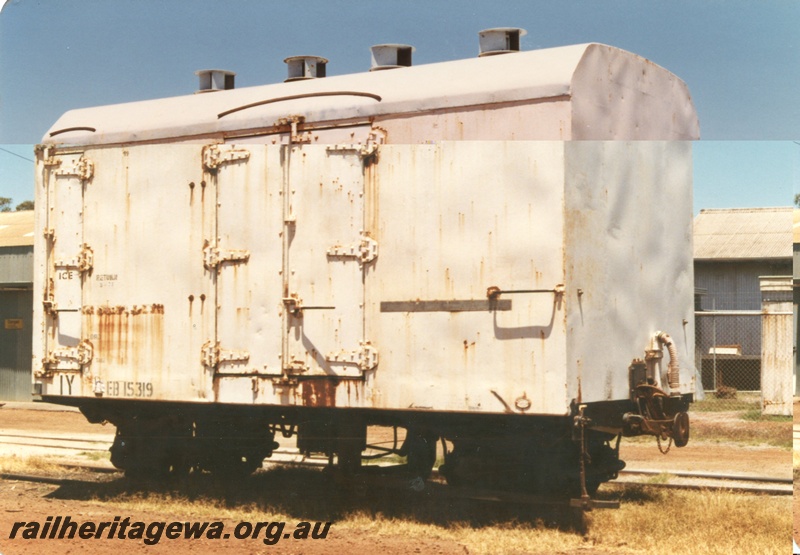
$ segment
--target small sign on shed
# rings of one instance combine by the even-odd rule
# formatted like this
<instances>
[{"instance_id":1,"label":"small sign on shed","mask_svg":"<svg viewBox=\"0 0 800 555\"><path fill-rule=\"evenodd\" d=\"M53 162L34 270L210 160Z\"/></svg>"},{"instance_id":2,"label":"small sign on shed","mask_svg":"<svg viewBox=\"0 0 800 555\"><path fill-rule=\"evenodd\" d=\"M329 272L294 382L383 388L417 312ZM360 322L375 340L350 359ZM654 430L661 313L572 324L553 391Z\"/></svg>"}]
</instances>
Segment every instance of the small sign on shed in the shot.
<instances>
[{"instance_id":1,"label":"small sign on shed","mask_svg":"<svg viewBox=\"0 0 800 555\"><path fill-rule=\"evenodd\" d=\"M23 321L22 319L4 319L4 329L9 330L20 330L24 328Z\"/></svg>"}]
</instances>

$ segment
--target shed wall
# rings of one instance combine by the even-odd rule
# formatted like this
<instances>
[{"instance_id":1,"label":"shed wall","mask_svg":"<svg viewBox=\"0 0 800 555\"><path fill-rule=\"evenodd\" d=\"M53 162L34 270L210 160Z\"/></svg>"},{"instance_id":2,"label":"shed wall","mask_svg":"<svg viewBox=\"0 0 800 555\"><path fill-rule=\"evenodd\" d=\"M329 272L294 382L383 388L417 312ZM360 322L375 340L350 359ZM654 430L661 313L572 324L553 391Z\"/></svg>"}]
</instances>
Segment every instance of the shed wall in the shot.
<instances>
[{"instance_id":1,"label":"shed wall","mask_svg":"<svg viewBox=\"0 0 800 555\"><path fill-rule=\"evenodd\" d=\"M7 286L18 286L22 285L30 287L33 281L33 246L0 247L0 287Z\"/></svg>"},{"instance_id":2,"label":"shed wall","mask_svg":"<svg viewBox=\"0 0 800 555\"><path fill-rule=\"evenodd\" d=\"M33 295L30 289L19 290L0 290L0 400L9 401L29 401L31 396L32 311Z\"/></svg>"},{"instance_id":3,"label":"shed wall","mask_svg":"<svg viewBox=\"0 0 800 555\"><path fill-rule=\"evenodd\" d=\"M0 400L11 401L30 400L31 389L32 317L33 246L8 246L0 248Z\"/></svg>"}]
</instances>

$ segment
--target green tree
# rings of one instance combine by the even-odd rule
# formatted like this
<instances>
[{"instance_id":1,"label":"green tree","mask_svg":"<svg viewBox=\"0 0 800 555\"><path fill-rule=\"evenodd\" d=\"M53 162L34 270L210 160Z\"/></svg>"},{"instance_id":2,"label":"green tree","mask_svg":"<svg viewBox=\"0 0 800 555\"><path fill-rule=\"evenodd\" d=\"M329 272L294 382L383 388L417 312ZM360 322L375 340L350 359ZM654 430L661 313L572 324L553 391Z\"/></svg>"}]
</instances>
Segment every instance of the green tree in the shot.
<instances>
[{"instance_id":1,"label":"green tree","mask_svg":"<svg viewBox=\"0 0 800 555\"><path fill-rule=\"evenodd\" d=\"M10 212L11 210L11 206L12 199L10 198L4 197L0 197L0 212Z\"/></svg>"},{"instance_id":2,"label":"green tree","mask_svg":"<svg viewBox=\"0 0 800 555\"><path fill-rule=\"evenodd\" d=\"M34 201L29 200L25 201L24 201L16 206L16 211L29 211L34 210Z\"/></svg>"}]
</instances>

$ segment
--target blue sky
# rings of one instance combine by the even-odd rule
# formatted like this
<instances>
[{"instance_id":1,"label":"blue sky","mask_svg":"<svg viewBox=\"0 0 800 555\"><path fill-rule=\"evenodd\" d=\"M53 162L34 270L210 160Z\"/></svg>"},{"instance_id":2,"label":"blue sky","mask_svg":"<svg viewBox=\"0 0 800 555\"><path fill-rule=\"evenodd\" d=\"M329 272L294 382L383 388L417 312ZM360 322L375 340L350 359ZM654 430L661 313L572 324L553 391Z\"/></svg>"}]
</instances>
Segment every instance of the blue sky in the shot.
<instances>
[{"instance_id":1,"label":"blue sky","mask_svg":"<svg viewBox=\"0 0 800 555\"><path fill-rule=\"evenodd\" d=\"M598 41L638 53L675 73L687 83L699 114L702 140L695 145L695 208L790 205L793 190L800 190L800 144L800 77L800 2L793 0L674 0L654 3L640 0L522 1L379 1L309 0L302 2L238 0L9 0L0 13L0 149L0 196L12 197L15 204L33 196L33 169L31 148L63 112L74 108L186 94L196 90L195 69L218 67L237 71L237 88L284 80L286 56L311 53L328 57L328 75L367 71L370 45L395 41L415 45L414 65L476 56L478 30L498 26L520 26L529 32L522 40L522 50Z\"/></svg>"}]
</instances>

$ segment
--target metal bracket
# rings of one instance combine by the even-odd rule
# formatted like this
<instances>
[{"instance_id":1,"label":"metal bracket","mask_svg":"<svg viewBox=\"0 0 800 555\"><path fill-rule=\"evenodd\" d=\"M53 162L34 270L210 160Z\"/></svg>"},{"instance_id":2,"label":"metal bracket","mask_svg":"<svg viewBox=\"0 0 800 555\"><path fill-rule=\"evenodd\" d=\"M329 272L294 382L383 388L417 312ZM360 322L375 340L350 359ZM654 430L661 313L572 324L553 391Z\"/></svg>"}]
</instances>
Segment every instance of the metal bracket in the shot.
<instances>
[{"instance_id":1,"label":"metal bracket","mask_svg":"<svg viewBox=\"0 0 800 555\"><path fill-rule=\"evenodd\" d=\"M276 126L290 126L290 133L289 142L292 144L307 144L312 142L312 136L311 132L299 133L298 125L305 122L305 117L301 115L292 115L287 117L281 118L276 122Z\"/></svg>"},{"instance_id":2,"label":"metal bracket","mask_svg":"<svg viewBox=\"0 0 800 555\"><path fill-rule=\"evenodd\" d=\"M377 161L377 155L380 145L384 144L387 132L381 128L374 128L369 135L366 143L360 150L360 154L366 165L371 165Z\"/></svg>"},{"instance_id":3,"label":"metal bracket","mask_svg":"<svg viewBox=\"0 0 800 555\"><path fill-rule=\"evenodd\" d=\"M338 245L331 247L327 250L327 256L333 258L354 258L362 265L370 263L378 257L378 245L376 241L365 234L362 234L360 242L346 247L338 246Z\"/></svg>"},{"instance_id":4,"label":"metal bracket","mask_svg":"<svg viewBox=\"0 0 800 555\"><path fill-rule=\"evenodd\" d=\"M286 376L305 373L309 370L308 366L301 360L296 359L292 358L284 367L284 372Z\"/></svg>"},{"instance_id":5,"label":"metal bracket","mask_svg":"<svg viewBox=\"0 0 800 555\"><path fill-rule=\"evenodd\" d=\"M281 377L277 377L272 379L273 386L277 388L291 388L298 387L299 383L298 379L290 377L287 375L282 375ZM290 437L289 435L284 437Z\"/></svg>"},{"instance_id":6,"label":"metal bracket","mask_svg":"<svg viewBox=\"0 0 800 555\"><path fill-rule=\"evenodd\" d=\"M326 152L333 154L356 154L366 162L371 164L374 160L377 152L381 143L372 142L373 134L371 134L366 144L361 145L357 144L336 144L326 147Z\"/></svg>"},{"instance_id":7,"label":"metal bracket","mask_svg":"<svg viewBox=\"0 0 800 555\"><path fill-rule=\"evenodd\" d=\"M77 347L53 349L43 361L45 368L45 374L53 370L80 370L81 367L91 363L94 354L93 345L89 340L81 340Z\"/></svg>"},{"instance_id":8,"label":"metal bracket","mask_svg":"<svg viewBox=\"0 0 800 555\"><path fill-rule=\"evenodd\" d=\"M84 243L82 247L81 251L78 256L78 270L81 272L87 272L93 268L93 251L88 245Z\"/></svg>"},{"instance_id":9,"label":"metal bracket","mask_svg":"<svg viewBox=\"0 0 800 555\"><path fill-rule=\"evenodd\" d=\"M92 179L94 172L94 162L86 158L81 157L70 166L59 169L53 173L57 176L77 177L82 181L88 181ZM44 165L60 166L60 161L52 160L47 160Z\"/></svg>"},{"instance_id":10,"label":"metal bracket","mask_svg":"<svg viewBox=\"0 0 800 555\"><path fill-rule=\"evenodd\" d=\"M333 362L356 365L363 371L374 369L378 365L379 357L377 349L368 341L361 341L359 349L352 351L343 351L336 353L332 353L326 356L326 361Z\"/></svg>"},{"instance_id":11,"label":"metal bracket","mask_svg":"<svg viewBox=\"0 0 800 555\"><path fill-rule=\"evenodd\" d=\"M302 317L303 311L308 310L335 310L336 306L307 306L303 305L302 300L297 294L293 294L289 297L283 298L282 301L288 312L293 316L298 317Z\"/></svg>"},{"instance_id":12,"label":"metal bracket","mask_svg":"<svg viewBox=\"0 0 800 555\"><path fill-rule=\"evenodd\" d=\"M222 362L245 362L249 360L250 356L249 352L245 351L234 351L221 349L218 341L214 343L208 341L201 347L201 358L203 365L209 368L216 368Z\"/></svg>"},{"instance_id":13,"label":"metal bracket","mask_svg":"<svg viewBox=\"0 0 800 555\"><path fill-rule=\"evenodd\" d=\"M54 281L51 276L48 280L44 293L43 306L45 313L52 315L57 316L57 303L55 303L54 294Z\"/></svg>"},{"instance_id":14,"label":"metal bracket","mask_svg":"<svg viewBox=\"0 0 800 555\"><path fill-rule=\"evenodd\" d=\"M215 245L207 243L203 250L204 265L208 270L215 269L224 262L243 262L248 260L250 256L249 250L221 250Z\"/></svg>"},{"instance_id":15,"label":"metal bracket","mask_svg":"<svg viewBox=\"0 0 800 555\"><path fill-rule=\"evenodd\" d=\"M89 245L84 243L78 255L69 260L58 260L54 261L54 267L67 268L77 268L78 271L82 273L89 271L93 268L93 251Z\"/></svg>"},{"instance_id":16,"label":"metal bracket","mask_svg":"<svg viewBox=\"0 0 800 555\"><path fill-rule=\"evenodd\" d=\"M229 147L221 147L218 145L214 144L203 147L202 155L203 165L206 170L213 172L217 170L220 165L236 161L248 159L250 155L249 151L242 149L237 149Z\"/></svg>"},{"instance_id":17,"label":"metal bracket","mask_svg":"<svg viewBox=\"0 0 800 555\"><path fill-rule=\"evenodd\" d=\"M282 299L282 301L288 312L294 316L299 316L302 312L302 300L295 294L290 297L286 297Z\"/></svg>"}]
</instances>

